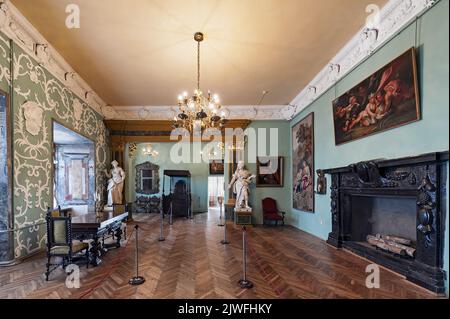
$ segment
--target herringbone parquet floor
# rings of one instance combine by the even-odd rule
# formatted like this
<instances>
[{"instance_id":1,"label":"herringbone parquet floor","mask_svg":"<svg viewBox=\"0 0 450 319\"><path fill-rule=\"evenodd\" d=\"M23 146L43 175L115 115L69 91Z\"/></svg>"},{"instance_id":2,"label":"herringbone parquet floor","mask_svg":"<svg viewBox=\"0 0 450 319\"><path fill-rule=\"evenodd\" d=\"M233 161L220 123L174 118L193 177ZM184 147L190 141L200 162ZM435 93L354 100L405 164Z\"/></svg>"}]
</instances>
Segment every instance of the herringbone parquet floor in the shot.
<instances>
[{"instance_id":1,"label":"herringbone parquet floor","mask_svg":"<svg viewBox=\"0 0 450 319\"><path fill-rule=\"evenodd\" d=\"M81 287L77 289L68 289L65 284L66 274L60 269L53 272L50 281L46 282L43 275L45 262L44 254L37 255L16 266L0 269L0 298L188 298L437 298L434 294L408 282L400 276L384 269L381 270L381 288L368 290L365 285L366 276L365 269L369 262L345 251L337 250L315 237L289 226L281 227L253 227L248 230L249 244L248 277L254 284L254 288L247 290L240 289L236 284L241 277L242 250L240 229L229 223L228 232L231 245L225 246L220 244L223 234L223 227L217 227L218 216L213 212L209 214L196 215L194 220L176 219L173 226L166 225L165 232L166 241L158 243L159 231L159 220L157 215L135 215L135 223L140 226L140 274L147 280L142 286L129 286L128 281L134 274L134 236L129 237L125 247L107 252L99 267L87 269L81 266ZM128 225L128 234L132 234L134 222Z\"/></svg>"}]
</instances>

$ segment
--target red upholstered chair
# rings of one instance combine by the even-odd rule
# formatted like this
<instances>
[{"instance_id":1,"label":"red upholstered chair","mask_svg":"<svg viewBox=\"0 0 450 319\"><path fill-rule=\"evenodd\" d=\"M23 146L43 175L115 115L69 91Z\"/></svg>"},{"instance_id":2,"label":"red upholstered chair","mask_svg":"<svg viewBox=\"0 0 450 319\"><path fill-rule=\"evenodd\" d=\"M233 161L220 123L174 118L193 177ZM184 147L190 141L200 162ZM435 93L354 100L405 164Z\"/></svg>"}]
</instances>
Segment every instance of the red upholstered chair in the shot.
<instances>
[{"instance_id":1,"label":"red upholstered chair","mask_svg":"<svg viewBox=\"0 0 450 319\"><path fill-rule=\"evenodd\" d=\"M262 200L263 214L263 224L265 224L268 222L275 222L276 226L280 221L284 226L284 220L285 212L279 211L277 208L276 201L272 198L266 198Z\"/></svg>"}]
</instances>

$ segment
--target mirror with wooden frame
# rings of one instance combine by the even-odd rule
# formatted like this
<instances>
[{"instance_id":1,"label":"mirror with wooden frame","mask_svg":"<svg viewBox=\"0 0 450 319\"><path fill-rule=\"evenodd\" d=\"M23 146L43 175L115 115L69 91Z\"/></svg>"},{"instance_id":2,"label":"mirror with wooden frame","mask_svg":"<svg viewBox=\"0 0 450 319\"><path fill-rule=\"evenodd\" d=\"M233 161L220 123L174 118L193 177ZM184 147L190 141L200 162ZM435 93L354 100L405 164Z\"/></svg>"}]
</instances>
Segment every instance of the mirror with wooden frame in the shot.
<instances>
[{"instance_id":1,"label":"mirror with wooden frame","mask_svg":"<svg viewBox=\"0 0 450 319\"><path fill-rule=\"evenodd\" d=\"M136 193L150 195L159 193L159 166L150 162L146 162L136 166L136 180L135 185Z\"/></svg>"}]
</instances>

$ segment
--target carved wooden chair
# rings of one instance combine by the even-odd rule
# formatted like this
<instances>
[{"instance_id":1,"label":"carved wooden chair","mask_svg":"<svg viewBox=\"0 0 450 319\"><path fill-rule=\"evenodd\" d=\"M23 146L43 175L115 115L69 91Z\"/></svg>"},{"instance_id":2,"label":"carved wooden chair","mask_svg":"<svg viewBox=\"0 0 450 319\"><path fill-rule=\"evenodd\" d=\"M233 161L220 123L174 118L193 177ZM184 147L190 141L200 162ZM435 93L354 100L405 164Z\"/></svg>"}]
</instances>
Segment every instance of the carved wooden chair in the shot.
<instances>
[{"instance_id":1,"label":"carved wooden chair","mask_svg":"<svg viewBox=\"0 0 450 319\"><path fill-rule=\"evenodd\" d=\"M49 276L51 272L61 266L65 269L70 264L74 261L75 255L84 251L84 257L86 261L86 266L89 266L89 243L79 242L73 243L72 240L71 217L69 212L61 210L59 206L57 210L52 210L48 208L46 216L47 230L47 260L45 277L47 282L49 280ZM52 258L60 258L59 262L52 261Z\"/></svg>"},{"instance_id":2,"label":"carved wooden chair","mask_svg":"<svg viewBox=\"0 0 450 319\"><path fill-rule=\"evenodd\" d=\"M280 221L284 226L284 222L285 212L279 211L277 208L276 201L272 198L265 198L262 200L263 216L263 224L265 225L271 222L277 225L278 225Z\"/></svg>"}]
</instances>

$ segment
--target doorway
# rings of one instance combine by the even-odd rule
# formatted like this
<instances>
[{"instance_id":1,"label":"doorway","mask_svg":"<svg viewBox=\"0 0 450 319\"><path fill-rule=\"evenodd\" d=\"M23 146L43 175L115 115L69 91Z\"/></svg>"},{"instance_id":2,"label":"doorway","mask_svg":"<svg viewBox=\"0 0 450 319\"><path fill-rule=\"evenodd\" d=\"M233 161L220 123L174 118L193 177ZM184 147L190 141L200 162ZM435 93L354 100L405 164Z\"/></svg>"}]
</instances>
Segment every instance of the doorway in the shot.
<instances>
[{"instance_id":1,"label":"doorway","mask_svg":"<svg viewBox=\"0 0 450 319\"><path fill-rule=\"evenodd\" d=\"M93 141L71 130L56 122L53 122L53 160L54 164L53 185L53 197L54 207L62 206L63 208L70 207L75 214L85 214L89 211L95 210L95 146Z\"/></svg>"},{"instance_id":2,"label":"doorway","mask_svg":"<svg viewBox=\"0 0 450 319\"><path fill-rule=\"evenodd\" d=\"M217 208L218 206L218 198L219 196L223 197L224 195L224 176L222 175L215 175L213 176L209 176L208 179L208 207L211 208Z\"/></svg>"}]
</instances>

